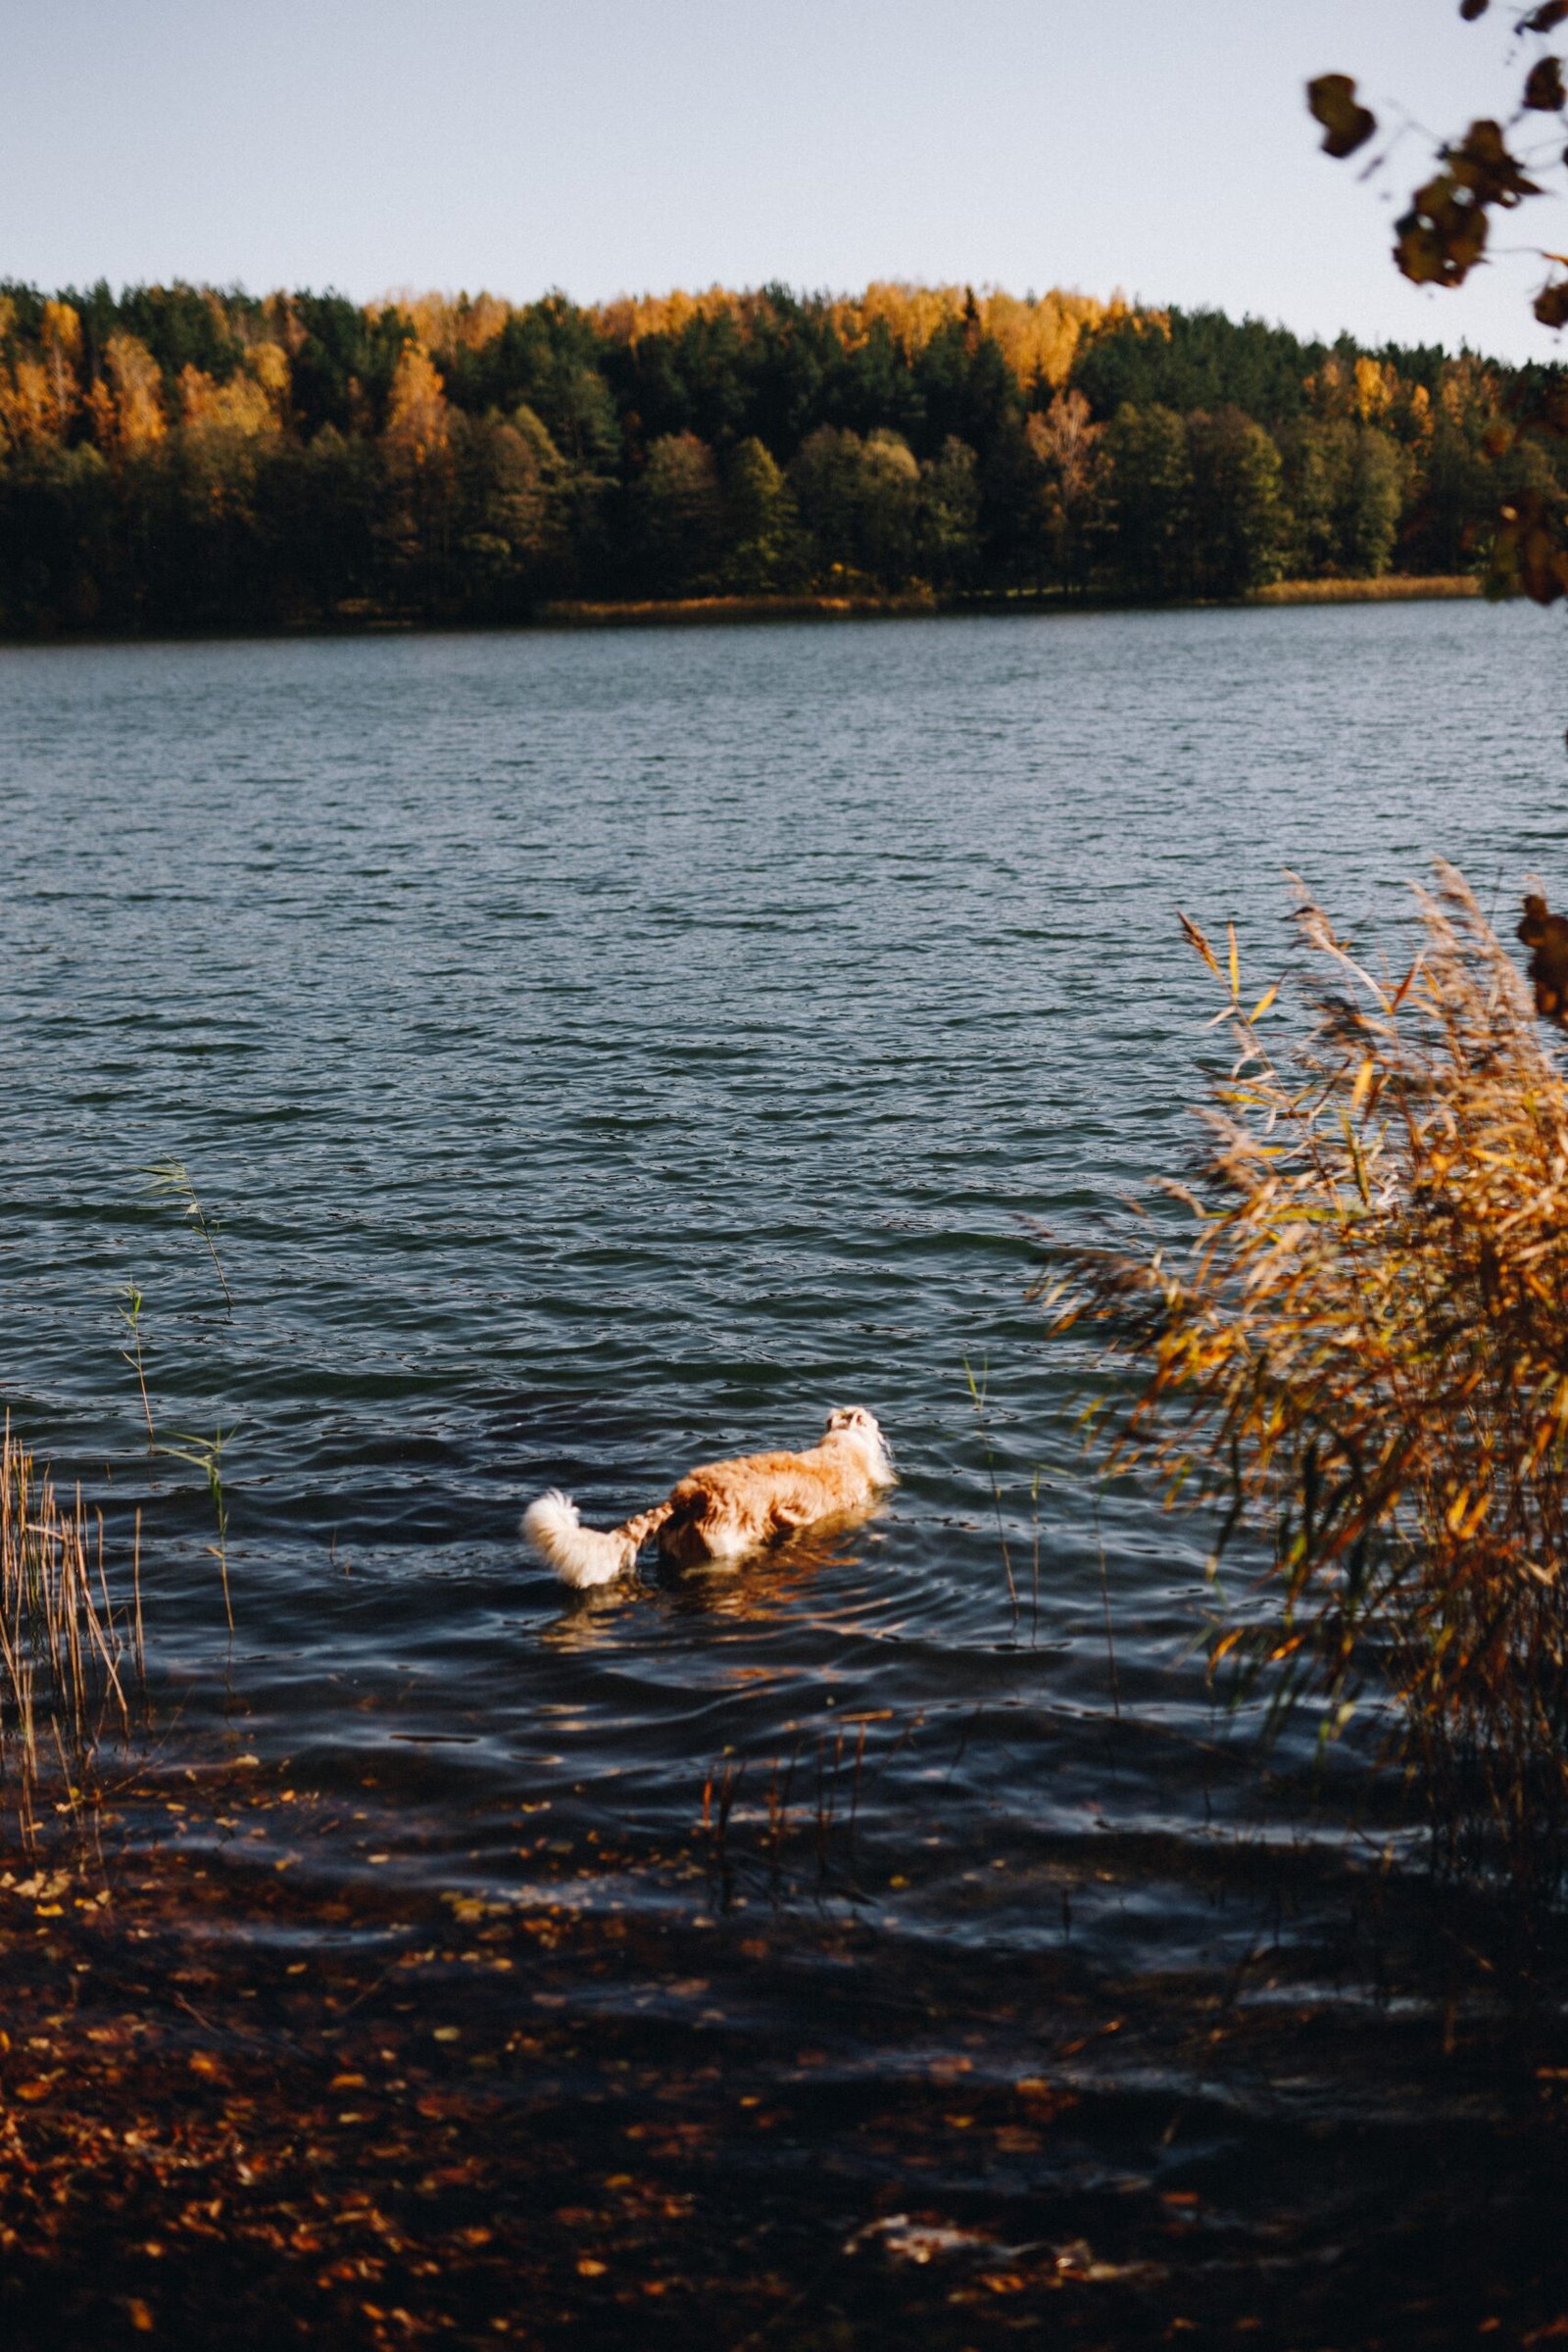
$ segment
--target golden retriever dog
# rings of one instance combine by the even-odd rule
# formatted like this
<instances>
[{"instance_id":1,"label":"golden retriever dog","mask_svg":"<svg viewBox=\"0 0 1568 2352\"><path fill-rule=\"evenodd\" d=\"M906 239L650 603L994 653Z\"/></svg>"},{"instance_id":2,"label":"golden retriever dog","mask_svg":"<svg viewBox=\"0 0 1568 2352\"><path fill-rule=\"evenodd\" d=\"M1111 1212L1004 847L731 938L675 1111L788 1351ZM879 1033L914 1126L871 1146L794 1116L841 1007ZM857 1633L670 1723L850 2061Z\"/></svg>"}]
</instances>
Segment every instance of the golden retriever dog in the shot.
<instances>
[{"instance_id":1,"label":"golden retriever dog","mask_svg":"<svg viewBox=\"0 0 1568 2352\"><path fill-rule=\"evenodd\" d=\"M682 1477L665 1500L609 1532L583 1527L573 1501L557 1490L529 1504L521 1530L535 1554L572 1588L594 1588L632 1568L643 1543L657 1534L662 1557L681 1565L737 1558L818 1520L863 1509L896 1476L879 1425L869 1411L856 1405L830 1412L822 1440L808 1451L765 1453L704 1465Z\"/></svg>"}]
</instances>

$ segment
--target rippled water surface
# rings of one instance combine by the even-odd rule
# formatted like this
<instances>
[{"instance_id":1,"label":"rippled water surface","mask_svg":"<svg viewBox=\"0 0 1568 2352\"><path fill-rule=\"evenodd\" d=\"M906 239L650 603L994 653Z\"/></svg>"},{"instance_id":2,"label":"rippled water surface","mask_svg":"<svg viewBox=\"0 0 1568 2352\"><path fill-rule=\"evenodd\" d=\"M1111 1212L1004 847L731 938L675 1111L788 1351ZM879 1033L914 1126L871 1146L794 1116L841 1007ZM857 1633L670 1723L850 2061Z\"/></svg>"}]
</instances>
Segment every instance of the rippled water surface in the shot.
<instances>
[{"instance_id":1,"label":"rippled water surface","mask_svg":"<svg viewBox=\"0 0 1568 2352\"><path fill-rule=\"evenodd\" d=\"M1258 1935L1258 1841L1295 1852L1266 1898L1312 1920L1327 1828L1307 1793L1267 1804L1188 1650L1203 1601L1200 1540L1125 1495L1096 1514L1065 1410L1070 1392L1029 1306L1030 1218L1080 1219L1187 1151L1210 1003L1173 912L1236 924L1260 987L1287 956L1288 866L1303 874L1361 939L1393 938L1428 858L1452 857L1505 913L1530 869L1563 892L1563 696L1556 623L1527 611L1434 605L918 623L0 652L5 1400L17 1424L103 1501L112 1552L141 1506L149 1644L187 1728L381 1806L359 1826L348 1803L299 1862L333 1885L455 1886L526 1901L545 1834L581 1860L576 1900L709 1919L727 1905L855 1919L896 1949L963 1953L993 1969L1066 1950L1106 1981L1154 1983L1229 1969ZM568 1597L518 1546L522 1504L558 1484L603 1524L651 1503L694 1461L813 1438L831 1403L871 1405L894 1443L902 1484L877 1517L750 1566ZM229 1672L201 1475L148 1454L116 1292L139 1285L151 1408L166 1433L224 1431L236 1633ZM139 1172L180 1158L219 1223L232 1320L196 1232Z\"/></svg>"}]
</instances>

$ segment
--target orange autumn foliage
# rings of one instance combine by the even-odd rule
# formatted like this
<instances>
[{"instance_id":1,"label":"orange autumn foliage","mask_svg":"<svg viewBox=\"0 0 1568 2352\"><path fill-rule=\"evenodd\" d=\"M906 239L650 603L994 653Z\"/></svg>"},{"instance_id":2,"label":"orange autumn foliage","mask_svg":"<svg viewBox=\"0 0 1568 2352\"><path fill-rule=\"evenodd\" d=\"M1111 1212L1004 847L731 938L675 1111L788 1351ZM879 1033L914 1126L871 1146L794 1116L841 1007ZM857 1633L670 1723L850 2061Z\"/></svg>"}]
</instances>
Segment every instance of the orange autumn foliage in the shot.
<instances>
[{"instance_id":1,"label":"orange autumn foliage","mask_svg":"<svg viewBox=\"0 0 1568 2352\"><path fill-rule=\"evenodd\" d=\"M466 291L456 296L433 291L417 295L406 290L388 296L385 305L412 323L418 344L427 352L447 357L461 351L477 352L500 334L513 311L510 303L483 291L471 298Z\"/></svg>"},{"instance_id":2,"label":"orange autumn foliage","mask_svg":"<svg viewBox=\"0 0 1568 2352\"><path fill-rule=\"evenodd\" d=\"M62 439L80 401L75 367L81 348L81 326L76 312L68 304L52 300L44 305L43 330L37 354L19 356L9 369L0 368L0 450L9 445L24 448Z\"/></svg>"},{"instance_id":3,"label":"orange autumn foliage","mask_svg":"<svg viewBox=\"0 0 1568 2352\"><path fill-rule=\"evenodd\" d=\"M248 355L245 367L222 385L199 368L186 365L178 378L182 421L189 426L233 432L249 440L279 431L288 385L287 362L276 344L263 342Z\"/></svg>"},{"instance_id":4,"label":"orange autumn foliage","mask_svg":"<svg viewBox=\"0 0 1568 2352\"><path fill-rule=\"evenodd\" d=\"M1135 313L1118 294L1107 303L1080 293L1057 290L1021 299L996 287L973 291L957 284L931 286L911 281L873 281L859 294L838 298L827 305L827 317L849 350L861 348L880 324L911 356L923 350L942 329L966 318L971 300L981 331L995 339L1018 384L1026 390L1041 380L1055 389L1065 382L1082 339L1108 324L1139 323L1160 332L1165 322L1158 313ZM678 336L693 320L731 317L744 330L767 298L758 292L734 292L715 285L698 294L679 290L655 295L627 296L595 307L587 314L605 336L633 345L650 335Z\"/></svg>"},{"instance_id":5,"label":"orange autumn foliage","mask_svg":"<svg viewBox=\"0 0 1568 2352\"><path fill-rule=\"evenodd\" d=\"M162 380L158 366L144 343L136 336L122 332L110 336L105 348L105 376L94 377L86 402L99 447L119 461L153 447L164 438L169 426L162 400Z\"/></svg>"},{"instance_id":6,"label":"orange autumn foliage","mask_svg":"<svg viewBox=\"0 0 1568 2352\"><path fill-rule=\"evenodd\" d=\"M388 451L406 466L420 469L448 449L450 441L450 418L442 378L424 348L416 344L405 347L398 361L389 398L385 435Z\"/></svg>"}]
</instances>

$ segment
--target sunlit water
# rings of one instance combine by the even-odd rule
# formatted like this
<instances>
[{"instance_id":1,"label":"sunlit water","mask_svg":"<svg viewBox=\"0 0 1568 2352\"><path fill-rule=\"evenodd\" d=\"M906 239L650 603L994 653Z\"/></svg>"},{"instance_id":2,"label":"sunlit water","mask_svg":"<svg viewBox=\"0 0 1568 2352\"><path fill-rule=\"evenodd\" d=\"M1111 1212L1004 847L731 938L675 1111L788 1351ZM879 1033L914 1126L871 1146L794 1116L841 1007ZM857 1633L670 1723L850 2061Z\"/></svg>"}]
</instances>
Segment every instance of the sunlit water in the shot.
<instances>
[{"instance_id":1,"label":"sunlit water","mask_svg":"<svg viewBox=\"0 0 1568 2352\"><path fill-rule=\"evenodd\" d=\"M1097 1511L1070 1419L1072 1383L1029 1301L1032 1218L1076 1225L1191 1150L1212 987L1180 941L1175 908L1238 932L1260 990L1288 958L1289 866L1364 941L1396 940L1412 877L1446 854L1507 917L1527 872L1566 890L1559 624L1533 612L1438 605L887 624L0 652L0 1002L5 1068L1 1393L17 1426L105 1505L110 1558L123 1561L139 1504L147 1625L166 1733L263 1756L343 1802L297 1866L337 1887L431 1885L527 1900L543 1834L580 1858L579 1903L860 1922L896 1951L967 1952L978 1969L1069 1952L1096 1983L1206 1982L1294 1911L1308 1972L1327 1854L1353 1853L1385 1799L1259 1789L1255 1754L1213 1702L1193 1646L1206 1601L1201 1536L1123 1494ZM871 1521L741 1568L567 1596L518 1544L523 1503L559 1484L603 1525L650 1503L695 1461L813 1439L830 1404L857 1400L882 1418L902 1484ZM116 1294L137 1284L152 1415L171 1446L222 1429L236 1637L227 1654L202 1474L148 1450ZM232 1320L197 1230L140 1172L180 1158L217 1222ZM1261 1847L1287 1857L1258 1892Z\"/></svg>"}]
</instances>

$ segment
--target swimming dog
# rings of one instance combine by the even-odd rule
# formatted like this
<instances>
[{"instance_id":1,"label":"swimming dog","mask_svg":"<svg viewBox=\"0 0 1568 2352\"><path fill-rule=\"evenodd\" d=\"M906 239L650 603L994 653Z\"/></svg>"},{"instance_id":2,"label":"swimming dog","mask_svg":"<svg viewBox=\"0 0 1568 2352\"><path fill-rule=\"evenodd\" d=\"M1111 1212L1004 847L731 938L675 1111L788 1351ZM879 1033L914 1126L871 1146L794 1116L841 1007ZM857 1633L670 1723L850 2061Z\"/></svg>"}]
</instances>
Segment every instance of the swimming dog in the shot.
<instances>
[{"instance_id":1,"label":"swimming dog","mask_svg":"<svg viewBox=\"0 0 1568 2352\"><path fill-rule=\"evenodd\" d=\"M822 1518L865 1508L878 1490L895 1482L893 1466L877 1421L865 1408L854 1406L831 1411L822 1440L808 1451L764 1453L700 1466L681 1479L663 1501L609 1532L583 1527L573 1501L557 1490L538 1497L525 1512L521 1529L533 1551L568 1585L579 1589L596 1587L632 1568L642 1544L657 1535L662 1557L680 1565L736 1558Z\"/></svg>"}]
</instances>

